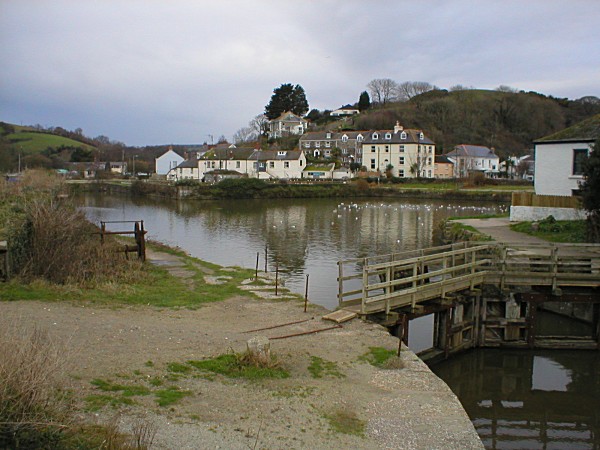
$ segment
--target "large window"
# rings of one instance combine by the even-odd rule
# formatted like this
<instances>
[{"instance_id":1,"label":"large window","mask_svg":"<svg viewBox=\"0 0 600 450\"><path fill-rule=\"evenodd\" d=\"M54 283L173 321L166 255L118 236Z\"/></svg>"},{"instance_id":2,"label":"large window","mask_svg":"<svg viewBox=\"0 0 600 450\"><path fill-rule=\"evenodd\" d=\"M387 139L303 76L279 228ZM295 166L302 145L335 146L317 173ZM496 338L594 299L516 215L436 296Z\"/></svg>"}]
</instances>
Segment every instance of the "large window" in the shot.
<instances>
[{"instance_id":1,"label":"large window","mask_svg":"<svg viewBox=\"0 0 600 450\"><path fill-rule=\"evenodd\" d=\"M371 169L375 169L376 167L376 163L375 159L371 159Z\"/></svg>"},{"instance_id":2,"label":"large window","mask_svg":"<svg viewBox=\"0 0 600 450\"><path fill-rule=\"evenodd\" d=\"M573 175L583 175L583 165L587 158L588 150L586 149L573 149Z\"/></svg>"}]
</instances>

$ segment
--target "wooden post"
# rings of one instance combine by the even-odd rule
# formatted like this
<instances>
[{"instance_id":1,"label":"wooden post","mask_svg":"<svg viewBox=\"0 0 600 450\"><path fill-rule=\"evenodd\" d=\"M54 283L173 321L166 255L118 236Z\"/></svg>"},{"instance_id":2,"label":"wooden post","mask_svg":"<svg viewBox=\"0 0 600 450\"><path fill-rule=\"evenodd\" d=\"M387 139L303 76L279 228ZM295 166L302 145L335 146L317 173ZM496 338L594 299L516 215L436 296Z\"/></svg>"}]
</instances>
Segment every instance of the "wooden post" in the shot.
<instances>
[{"instance_id":1,"label":"wooden post","mask_svg":"<svg viewBox=\"0 0 600 450\"><path fill-rule=\"evenodd\" d=\"M343 261L338 261L338 306L342 306L343 298ZM307 276L307 284L308 282L308 274Z\"/></svg>"},{"instance_id":2,"label":"wooden post","mask_svg":"<svg viewBox=\"0 0 600 450\"><path fill-rule=\"evenodd\" d=\"M527 343L530 348L534 348L535 344L535 329L536 311L538 306L537 302L530 301L528 302L527 321Z\"/></svg>"},{"instance_id":3,"label":"wooden post","mask_svg":"<svg viewBox=\"0 0 600 450\"><path fill-rule=\"evenodd\" d=\"M268 271L268 248L266 244L265 246L265 268L264 270L266 274Z\"/></svg>"},{"instance_id":4,"label":"wooden post","mask_svg":"<svg viewBox=\"0 0 600 450\"><path fill-rule=\"evenodd\" d=\"M361 314L365 314L366 312L366 304L368 291L367 290L368 281L368 277L367 258L364 258L363 263L363 278L362 287L361 310Z\"/></svg>"},{"instance_id":5,"label":"wooden post","mask_svg":"<svg viewBox=\"0 0 600 450\"><path fill-rule=\"evenodd\" d=\"M106 226L105 222L101 222L101 244L104 244L104 235L106 231Z\"/></svg>"},{"instance_id":6,"label":"wooden post","mask_svg":"<svg viewBox=\"0 0 600 450\"><path fill-rule=\"evenodd\" d=\"M308 293L308 286L309 278L309 274L307 274L306 277L305 295L304 310L305 314L307 311Z\"/></svg>"},{"instance_id":7,"label":"wooden post","mask_svg":"<svg viewBox=\"0 0 600 450\"><path fill-rule=\"evenodd\" d=\"M255 280L259 279L258 278L258 274L259 258L259 252L257 252L256 262L255 273Z\"/></svg>"},{"instance_id":8,"label":"wooden post","mask_svg":"<svg viewBox=\"0 0 600 450\"><path fill-rule=\"evenodd\" d=\"M278 262L276 262L276 269L275 275L276 273L275 282L275 296L279 295L278 294Z\"/></svg>"},{"instance_id":9,"label":"wooden post","mask_svg":"<svg viewBox=\"0 0 600 450\"><path fill-rule=\"evenodd\" d=\"M141 227L140 234L140 258L144 263L146 259L145 240L145 235L144 224L143 220L140 221Z\"/></svg>"}]
</instances>

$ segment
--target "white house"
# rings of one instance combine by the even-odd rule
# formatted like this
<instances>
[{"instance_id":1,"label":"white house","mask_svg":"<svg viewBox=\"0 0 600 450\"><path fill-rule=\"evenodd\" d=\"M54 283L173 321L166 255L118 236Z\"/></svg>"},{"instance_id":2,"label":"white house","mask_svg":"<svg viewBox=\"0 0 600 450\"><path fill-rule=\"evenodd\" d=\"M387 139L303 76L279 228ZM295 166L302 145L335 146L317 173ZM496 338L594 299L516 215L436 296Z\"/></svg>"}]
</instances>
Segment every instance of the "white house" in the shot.
<instances>
[{"instance_id":1,"label":"white house","mask_svg":"<svg viewBox=\"0 0 600 450\"><path fill-rule=\"evenodd\" d=\"M278 138L290 135L302 135L307 130L308 124L307 120L289 111L286 111L277 118L269 121L269 136L272 138Z\"/></svg>"},{"instance_id":2,"label":"white house","mask_svg":"<svg viewBox=\"0 0 600 450\"><path fill-rule=\"evenodd\" d=\"M306 166L306 158L303 151L273 150L266 151L242 147L238 148L214 149L209 151L197 160L198 171L194 178L202 180L206 173L216 170L232 171L255 178L266 179L294 179L302 177L302 172Z\"/></svg>"},{"instance_id":3,"label":"white house","mask_svg":"<svg viewBox=\"0 0 600 450\"><path fill-rule=\"evenodd\" d=\"M483 173L486 177L493 178L498 177L500 163L499 158L492 149L484 146L460 144L456 146L453 150L445 155L449 159L454 163L454 176L460 178L465 178L471 173Z\"/></svg>"},{"instance_id":4,"label":"white house","mask_svg":"<svg viewBox=\"0 0 600 450\"><path fill-rule=\"evenodd\" d=\"M201 180L200 171L197 157L193 158L188 160L185 160L181 163L174 169L173 169L168 173L167 178L171 180L185 180L183 179Z\"/></svg>"},{"instance_id":5,"label":"white house","mask_svg":"<svg viewBox=\"0 0 600 450\"><path fill-rule=\"evenodd\" d=\"M418 177L427 178L434 178L435 150L435 143L420 130L410 129L405 129L397 122L393 130L383 130L367 132L362 143L362 163L369 171L377 171L382 174L389 170L393 176L403 178L414 178Z\"/></svg>"},{"instance_id":6,"label":"white house","mask_svg":"<svg viewBox=\"0 0 600 450\"><path fill-rule=\"evenodd\" d=\"M356 108L351 107L349 104L335 110L331 111L330 116L350 116L359 114L360 111Z\"/></svg>"},{"instance_id":7,"label":"white house","mask_svg":"<svg viewBox=\"0 0 600 450\"><path fill-rule=\"evenodd\" d=\"M159 175L168 175L169 171L176 168L180 164L184 161L184 158L170 148L169 150L161 155L155 159L155 173Z\"/></svg>"}]
</instances>

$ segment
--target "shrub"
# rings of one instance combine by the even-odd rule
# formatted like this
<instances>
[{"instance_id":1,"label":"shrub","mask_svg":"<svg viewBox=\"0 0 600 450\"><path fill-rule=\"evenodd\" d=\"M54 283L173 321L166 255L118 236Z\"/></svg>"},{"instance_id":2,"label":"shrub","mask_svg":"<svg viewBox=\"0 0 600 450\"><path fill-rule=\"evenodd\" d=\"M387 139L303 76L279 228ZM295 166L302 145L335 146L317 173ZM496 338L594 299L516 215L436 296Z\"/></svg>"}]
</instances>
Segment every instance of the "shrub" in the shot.
<instances>
[{"instance_id":1,"label":"shrub","mask_svg":"<svg viewBox=\"0 0 600 450\"><path fill-rule=\"evenodd\" d=\"M70 406L58 387L58 381L64 369L61 351L48 339L47 335L36 329L26 332L19 332L15 330L4 330L0 335L0 448L55 448L68 427Z\"/></svg>"}]
</instances>

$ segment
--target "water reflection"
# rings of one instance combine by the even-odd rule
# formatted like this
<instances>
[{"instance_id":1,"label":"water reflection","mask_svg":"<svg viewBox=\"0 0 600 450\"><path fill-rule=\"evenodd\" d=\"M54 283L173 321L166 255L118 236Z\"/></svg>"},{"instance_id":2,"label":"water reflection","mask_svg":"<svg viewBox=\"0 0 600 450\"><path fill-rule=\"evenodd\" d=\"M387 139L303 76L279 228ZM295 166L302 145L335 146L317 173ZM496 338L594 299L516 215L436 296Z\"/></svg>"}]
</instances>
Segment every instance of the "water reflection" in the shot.
<instances>
[{"instance_id":1,"label":"water reflection","mask_svg":"<svg viewBox=\"0 0 600 450\"><path fill-rule=\"evenodd\" d=\"M305 274L310 274L309 298L312 302L334 309L337 305L337 261L431 246L435 227L442 219L451 216L497 213L506 209L504 205L394 199L376 202L364 200L344 203L336 199L231 200L215 201L164 201L152 199L92 194L86 194L81 201L87 216L96 223L102 220L144 220L150 238L183 248L194 256L222 265L253 268L256 263L256 254L260 254L260 268L264 268L265 247L268 251L269 270L273 270L276 263L282 271L287 273L286 285L296 292L304 293Z\"/></svg>"},{"instance_id":2,"label":"water reflection","mask_svg":"<svg viewBox=\"0 0 600 450\"><path fill-rule=\"evenodd\" d=\"M600 446L600 354L596 352L572 351L530 351L488 349L474 351L461 355L432 367L433 371L444 380L458 396L472 420L487 449L552 449L596 449Z\"/></svg>"}]
</instances>

